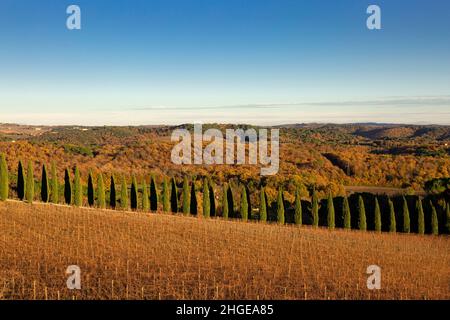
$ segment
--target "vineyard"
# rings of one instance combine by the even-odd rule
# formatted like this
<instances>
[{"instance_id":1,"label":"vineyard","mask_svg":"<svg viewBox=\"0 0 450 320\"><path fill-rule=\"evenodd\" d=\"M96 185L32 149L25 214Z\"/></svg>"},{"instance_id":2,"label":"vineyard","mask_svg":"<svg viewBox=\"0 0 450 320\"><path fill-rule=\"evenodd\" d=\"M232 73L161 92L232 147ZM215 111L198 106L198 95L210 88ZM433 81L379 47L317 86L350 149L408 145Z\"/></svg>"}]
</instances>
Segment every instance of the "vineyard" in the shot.
<instances>
[{"instance_id":1,"label":"vineyard","mask_svg":"<svg viewBox=\"0 0 450 320\"><path fill-rule=\"evenodd\" d=\"M5 299L401 299L449 299L450 263L450 239L443 237L336 230L332 231L322 228L280 226L276 224L246 223L177 215L93 209L41 203L29 204L11 200L0 203L0 298ZM377 264L382 271L381 290L368 290L366 284L367 278L366 267ZM78 265L81 270L81 290L68 290L66 268L70 265Z\"/></svg>"}]
</instances>

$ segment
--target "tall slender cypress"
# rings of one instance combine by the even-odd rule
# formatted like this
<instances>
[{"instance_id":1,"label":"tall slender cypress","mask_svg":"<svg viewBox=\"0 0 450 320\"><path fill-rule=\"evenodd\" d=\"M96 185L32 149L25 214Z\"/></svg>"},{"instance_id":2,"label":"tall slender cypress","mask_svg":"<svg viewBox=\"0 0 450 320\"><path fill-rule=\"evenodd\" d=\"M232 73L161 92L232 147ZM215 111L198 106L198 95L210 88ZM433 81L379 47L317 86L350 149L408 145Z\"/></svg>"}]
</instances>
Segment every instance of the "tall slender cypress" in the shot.
<instances>
[{"instance_id":1,"label":"tall slender cypress","mask_svg":"<svg viewBox=\"0 0 450 320\"><path fill-rule=\"evenodd\" d=\"M194 179L191 184L190 201L190 214L193 215L197 215L198 213L198 205L195 188L195 179Z\"/></svg>"},{"instance_id":2,"label":"tall slender cypress","mask_svg":"<svg viewBox=\"0 0 450 320\"><path fill-rule=\"evenodd\" d=\"M342 207L343 217L343 221L344 229L351 229L351 213L349 204L347 196L345 196L343 200Z\"/></svg>"},{"instance_id":3,"label":"tall slender cypress","mask_svg":"<svg viewBox=\"0 0 450 320\"><path fill-rule=\"evenodd\" d=\"M416 203L416 209L418 216L418 234L424 234L425 232L425 221L423 208L422 204L422 200L418 197L417 196Z\"/></svg>"},{"instance_id":4,"label":"tall slender cypress","mask_svg":"<svg viewBox=\"0 0 450 320\"><path fill-rule=\"evenodd\" d=\"M248 219L248 200L247 196L246 187L243 185L242 184L241 190L240 209L240 216L243 221L247 221Z\"/></svg>"},{"instance_id":5,"label":"tall slender cypress","mask_svg":"<svg viewBox=\"0 0 450 320\"><path fill-rule=\"evenodd\" d=\"M278 191L277 202L277 222L280 224L284 224L285 222L285 212L283 195L283 191L281 187L280 187Z\"/></svg>"},{"instance_id":6,"label":"tall slender cypress","mask_svg":"<svg viewBox=\"0 0 450 320\"><path fill-rule=\"evenodd\" d=\"M374 225L375 231L380 232L381 232L382 228L381 213L380 207L379 204L378 199L379 198L375 197L375 201L374 218Z\"/></svg>"},{"instance_id":7,"label":"tall slender cypress","mask_svg":"<svg viewBox=\"0 0 450 320\"><path fill-rule=\"evenodd\" d=\"M215 195L213 185L211 181L209 184L209 188L210 206L210 216L215 217L216 215L216 210Z\"/></svg>"},{"instance_id":8,"label":"tall slender cypress","mask_svg":"<svg viewBox=\"0 0 450 320\"><path fill-rule=\"evenodd\" d=\"M333 230L335 227L335 213L333 199L331 191L330 191L328 196L327 203L327 221L328 229Z\"/></svg>"},{"instance_id":9,"label":"tall slender cypress","mask_svg":"<svg viewBox=\"0 0 450 320\"><path fill-rule=\"evenodd\" d=\"M234 218L236 217L235 213L234 202L233 193L231 187L232 186L228 186L227 191L228 209L228 215L229 217Z\"/></svg>"},{"instance_id":10,"label":"tall slender cypress","mask_svg":"<svg viewBox=\"0 0 450 320\"><path fill-rule=\"evenodd\" d=\"M130 197L130 205L132 210L137 210L138 208L138 188L136 178L134 174L132 176L131 192Z\"/></svg>"},{"instance_id":11,"label":"tall slender cypress","mask_svg":"<svg viewBox=\"0 0 450 320\"><path fill-rule=\"evenodd\" d=\"M106 203L105 188L104 184L103 175L100 173L99 172L97 179L97 207L102 209L106 208Z\"/></svg>"},{"instance_id":12,"label":"tall slender cypress","mask_svg":"<svg viewBox=\"0 0 450 320\"><path fill-rule=\"evenodd\" d=\"M72 203L72 188L70 176L69 169L66 168L65 170L64 181L64 196L65 202L67 205L71 205Z\"/></svg>"},{"instance_id":13,"label":"tall slender cypress","mask_svg":"<svg viewBox=\"0 0 450 320\"><path fill-rule=\"evenodd\" d=\"M82 198L83 194L82 189L80 174L78 167L75 167L74 182L74 205L78 207L81 206L82 206Z\"/></svg>"},{"instance_id":14,"label":"tall slender cypress","mask_svg":"<svg viewBox=\"0 0 450 320\"><path fill-rule=\"evenodd\" d=\"M267 204L265 190L264 186L261 186L260 195L260 206L259 215L260 221L265 222L267 221Z\"/></svg>"},{"instance_id":15,"label":"tall slender cypress","mask_svg":"<svg viewBox=\"0 0 450 320\"><path fill-rule=\"evenodd\" d=\"M52 169L51 192L51 202L55 204L57 204L59 201L59 185L58 181L56 165L54 161L53 160L51 171Z\"/></svg>"},{"instance_id":16,"label":"tall slender cypress","mask_svg":"<svg viewBox=\"0 0 450 320\"><path fill-rule=\"evenodd\" d=\"M116 207L116 185L114 175L111 175L110 180L110 200L109 202L110 208L115 209Z\"/></svg>"},{"instance_id":17,"label":"tall slender cypress","mask_svg":"<svg viewBox=\"0 0 450 320\"><path fill-rule=\"evenodd\" d=\"M168 178L164 177L163 184L162 195L163 207L163 211L165 212L169 212L171 208L170 197L170 192L167 179Z\"/></svg>"},{"instance_id":18,"label":"tall slender cypress","mask_svg":"<svg viewBox=\"0 0 450 320\"><path fill-rule=\"evenodd\" d=\"M5 155L3 152L0 156L0 201L4 201L8 198L9 192L9 177L8 168Z\"/></svg>"},{"instance_id":19,"label":"tall slender cypress","mask_svg":"<svg viewBox=\"0 0 450 320\"><path fill-rule=\"evenodd\" d=\"M142 209L144 212L148 212L150 209L150 201L148 191L148 187L146 183L145 179L143 179L142 184Z\"/></svg>"},{"instance_id":20,"label":"tall slender cypress","mask_svg":"<svg viewBox=\"0 0 450 320\"><path fill-rule=\"evenodd\" d=\"M403 232L406 233L410 233L410 218L408 206L407 202L405 197L403 197L403 207L402 211L403 215Z\"/></svg>"},{"instance_id":21,"label":"tall slender cypress","mask_svg":"<svg viewBox=\"0 0 450 320\"><path fill-rule=\"evenodd\" d=\"M450 234L450 202L447 202L446 207L446 230L447 234Z\"/></svg>"},{"instance_id":22,"label":"tall slender cypress","mask_svg":"<svg viewBox=\"0 0 450 320\"><path fill-rule=\"evenodd\" d=\"M158 207L158 193L157 189L154 175L151 175L150 180L150 208L153 212L157 211Z\"/></svg>"},{"instance_id":23,"label":"tall slender cypress","mask_svg":"<svg viewBox=\"0 0 450 320\"><path fill-rule=\"evenodd\" d=\"M315 190L313 190L312 199L312 205L311 209L313 222L312 223L313 226L316 227L319 225L319 206L317 194Z\"/></svg>"},{"instance_id":24,"label":"tall slender cypress","mask_svg":"<svg viewBox=\"0 0 450 320\"><path fill-rule=\"evenodd\" d=\"M294 205L294 221L296 225L302 225L302 208L300 192L299 187L296 187Z\"/></svg>"},{"instance_id":25,"label":"tall slender cypress","mask_svg":"<svg viewBox=\"0 0 450 320\"><path fill-rule=\"evenodd\" d=\"M126 179L123 175L122 177L121 192L120 202L122 210L127 210L128 208L128 187Z\"/></svg>"},{"instance_id":26,"label":"tall slender cypress","mask_svg":"<svg viewBox=\"0 0 450 320\"><path fill-rule=\"evenodd\" d=\"M46 165L45 164L42 166L41 185L41 198L42 202L47 203L49 200L49 183Z\"/></svg>"},{"instance_id":27,"label":"tall slender cypress","mask_svg":"<svg viewBox=\"0 0 450 320\"><path fill-rule=\"evenodd\" d=\"M358 200L358 226L359 230L363 230L363 231L367 230L366 217L364 201L361 195L359 195Z\"/></svg>"},{"instance_id":28,"label":"tall slender cypress","mask_svg":"<svg viewBox=\"0 0 450 320\"><path fill-rule=\"evenodd\" d=\"M19 200L23 201L25 197L25 178L23 165L21 160L19 160L18 166L17 185L17 195L19 199Z\"/></svg>"},{"instance_id":29,"label":"tall slender cypress","mask_svg":"<svg viewBox=\"0 0 450 320\"><path fill-rule=\"evenodd\" d=\"M223 219L227 220L229 216L228 198L227 197L228 189L228 185L226 182L223 185L222 198L222 215Z\"/></svg>"},{"instance_id":30,"label":"tall slender cypress","mask_svg":"<svg viewBox=\"0 0 450 320\"><path fill-rule=\"evenodd\" d=\"M32 203L34 199L34 178L33 167L31 161L28 161L27 177L26 182L26 199L28 203Z\"/></svg>"},{"instance_id":31,"label":"tall slender cypress","mask_svg":"<svg viewBox=\"0 0 450 320\"><path fill-rule=\"evenodd\" d=\"M189 215L190 211L190 195L189 180L187 176L188 175L185 175L183 181L182 201L182 210L184 215Z\"/></svg>"},{"instance_id":32,"label":"tall slender cypress","mask_svg":"<svg viewBox=\"0 0 450 320\"><path fill-rule=\"evenodd\" d=\"M93 171L89 170L88 179L87 191L88 203L89 206L94 206L95 195L94 194L94 184L93 179L92 172Z\"/></svg>"},{"instance_id":33,"label":"tall slender cypress","mask_svg":"<svg viewBox=\"0 0 450 320\"><path fill-rule=\"evenodd\" d=\"M390 214L390 224L389 231L393 233L397 232L396 231L396 218L394 205L391 199L388 199L389 210Z\"/></svg>"},{"instance_id":34,"label":"tall slender cypress","mask_svg":"<svg viewBox=\"0 0 450 320\"><path fill-rule=\"evenodd\" d=\"M176 181L174 177L172 177L171 182L171 187L170 202L171 212L176 213L178 212L178 191Z\"/></svg>"},{"instance_id":35,"label":"tall slender cypress","mask_svg":"<svg viewBox=\"0 0 450 320\"><path fill-rule=\"evenodd\" d=\"M209 191L208 180L205 176L203 183L203 202L202 200L203 208L203 215L205 218L209 218L211 209L210 206L210 200Z\"/></svg>"},{"instance_id":36,"label":"tall slender cypress","mask_svg":"<svg viewBox=\"0 0 450 320\"><path fill-rule=\"evenodd\" d=\"M434 206L430 200L431 212L431 231L432 235L437 235L439 234L439 230L437 214L436 210Z\"/></svg>"}]
</instances>

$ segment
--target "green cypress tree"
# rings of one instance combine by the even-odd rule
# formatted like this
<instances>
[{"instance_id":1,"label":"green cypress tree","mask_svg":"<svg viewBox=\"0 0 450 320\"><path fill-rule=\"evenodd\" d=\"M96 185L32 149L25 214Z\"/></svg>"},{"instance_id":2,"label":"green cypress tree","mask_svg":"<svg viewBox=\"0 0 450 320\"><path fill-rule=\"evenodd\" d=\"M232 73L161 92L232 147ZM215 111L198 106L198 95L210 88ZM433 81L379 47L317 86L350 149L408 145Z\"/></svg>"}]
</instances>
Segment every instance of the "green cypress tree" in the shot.
<instances>
[{"instance_id":1,"label":"green cypress tree","mask_svg":"<svg viewBox=\"0 0 450 320\"><path fill-rule=\"evenodd\" d=\"M278 191L277 202L277 222L280 224L284 224L285 222L285 211L284 206L283 191L281 187L280 187Z\"/></svg>"},{"instance_id":2,"label":"green cypress tree","mask_svg":"<svg viewBox=\"0 0 450 320\"><path fill-rule=\"evenodd\" d=\"M78 167L75 167L74 182L74 205L78 207L81 206L82 206L82 198L83 194L81 182L80 173Z\"/></svg>"},{"instance_id":3,"label":"green cypress tree","mask_svg":"<svg viewBox=\"0 0 450 320\"><path fill-rule=\"evenodd\" d=\"M103 209L107 208L106 207L106 203L105 188L104 184L103 175L100 173L99 172L97 179L97 207Z\"/></svg>"},{"instance_id":4,"label":"green cypress tree","mask_svg":"<svg viewBox=\"0 0 450 320\"><path fill-rule=\"evenodd\" d=\"M266 195L264 186L261 186L260 195L260 211L259 213L260 217L260 221L265 222L267 221L267 206Z\"/></svg>"},{"instance_id":5,"label":"green cypress tree","mask_svg":"<svg viewBox=\"0 0 450 320\"><path fill-rule=\"evenodd\" d=\"M51 194L51 199L52 203L57 204L59 201L59 186L58 182L56 165L54 161L52 163L52 172L51 189L52 187Z\"/></svg>"},{"instance_id":6,"label":"green cypress tree","mask_svg":"<svg viewBox=\"0 0 450 320\"><path fill-rule=\"evenodd\" d=\"M209 184L209 188L210 206L210 216L215 217L216 215L216 211L215 196L214 189L212 185L212 184L211 180Z\"/></svg>"},{"instance_id":7,"label":"green cypress tree","mask_svg":"<svg viewBox=\"0 0 450 320\"><path fill-rule=\"evenodd\" d=\"M223 186L222 199L222 217L226 220L228 219L229 215L228 198L227 199L228 189L228 184L225 182Z\"/></svg>"},{"instance_id":8,"label":"green cypress tree","mask_svg":"<svg viewBox=\"0 0 450 320\"><path fill-rule=\"evenodd\" d=\"M29 160L28 165L27 173L26 186L26 199L28 203L32 203L34 199L34 176L32 163Z\"/></svg>"},{"instance_id":9,"label":"green cypress tree","mask_svg":"<svg viewBox=\"0 0 450 320\"><path fill-rule=\"evenodd\" d=\"M425 232L425 221L423 208L422 204L422 200L418 197L417 196L416 203L416 209L418 216L418 234L424 234Z\"/></svg>"},{"instance_id":10,"label":"green cypress tree","mask_svg":"<svg viewBox=\"0 0 450 320\"><path fill-rule=\"evenodd\" d=\"M143 179L142 184L142 208L144 212L148 212L150 209L150 201L148 192L148 188L145 179Z\"/></svg>"},{"instance_id":11,"label":"green cypress tree","mask_svg":"<svg viewBox=\"0 0 450 320\"><path fill-rule=\"evenodd\" d=\"M93 179L92 172L93 171L89 170L88 179L87 193L88 201L88 205L92 207L93 206L94 206L95 195L94 194L94 184Z\"/></svg>"},{"instance_id":12,"label":"green cypress tree","mask_svg":"<svg viewBox=\"0 0 450 320\"><path fill-rule=\"evenodd\" d=\"M313 190L312 199L312 205L311 209L313 221L312 224L315 228L316 227L319 225L319 203L317 195L315 190Z\"/></svg>"},{"instance_id":13,"label":"green cypress tree","mask_svg":"<svg viewBox=\"0 0 450 320\"><path fill-rule=\"evenodd\" d=\"M150 207L151 211L156 212L158 208L158 193L156 185L155 178L153 175L151 175L150 180Z\"/></svg>"},{"instance_id":14,"label":"green cypress tree","mask_svg":"<svg viewBox=\"0 0 450 320\"><path fill-rule=\"evenodd\" d=\"M374 219L375 231L380 232L381 232L382 228L381 213L380 207L379 204L378 199L379 198L375 197L375 204L374 215Z\"/></svg>"},{"instance_id":15,"label":"green cypress tree","mask_svg":"<svg viewBox=\"0 0 450 320\"><path fill-rule=\"evenodd\" d=\"M162 195L163 207L163 211L165 212L169 212L171 208L170 197L170 193L167 179L168 178L164 177L163 184Z\"/></svg>"},{"instance_id":16,"label":"green cypress tree","mask_svg":"<svg viewBox=\"0 0 450 320\"><path fill-rule=\"evenodd\" d=\"M206 177L205 176L203 183L203 215L205 218L209 218L210 216L210 201L209 190L208 181Z\"/></svg>"},{"instance_id":17,"label":"green cypress tree","mask_svg":"<svg viewBox=\"0 0 450 320\"><path fill-rule=\"evenodd\" d=\"M3 152L0 156L0 201L4 201L8 198L9 192L9 176L7 164L5 155Z\"/></svg>"},{"instance_id":18,"label":"green cypress tree","mask_svg":"<svg viewBox=\"0 0 450 320\"><path fill-rule=\"evenodd\" d=\"M65 202L67 205L71 205L72 203L72 187L70 177L69 169L66 168L65 170L64 183L64 196Z\"/></svg>"},{"instance_id":19,"label":"green cypress tree","mask_svg":"<svg viewBox=\"0 0 450 320\"><path fill-rule=\"evenodd\" d=\"M439 234L439 230L437 214L436 210L434 206L430 200L431 212L432 210L431 219L431 231L432 235L437 235Z\"/></svg>"},{"instance_id":20,"label":"green cypress tree","mask_svg":"<svg viewBox=\"0 0 450 320\"><path fill-rule=\"evenodd\" d=\"M406 233L410 233L410 218L408 206L407 202L405 197L403 197L403 211L402 209L403 217L403 232Z\"/></svg>"},{"instance_id":21,"label":"green cypress tree","mask_svg":"<svg viewBox=\"0 0 450 320\"><path fill-rule=\"evenodd\" d=\"M122 177L121 191L121 195L120 202L122 210L127 210L128 208L128 187L126 179L123 175Z\"/></svg>"},{"instance_id":22,"label":"green cypress tree","mask_svg":"<svg viewBox=\"0 0 450 320\"><path fill-rule=\"evenodd\" d=\"M17 186L17 193L19 200L23 201L25 197L25 178L23 165L21 160L19 160L18 167Z\"/></svg>"},{"instance_id":23,"label":"green cypress tree","mask_svg":"<svg viewBox=\"0 0 450 320\"><path fill-rule=\"evenodd\" d=\"M111 175L110 182L110 208L115 209L116 207L116 185L114 175Z\"/></svg>"},{"instance_id":24,"label":"green cypress tree","mask_svg":"<svg viewBox=\"0 0 450 320\"><path fill-rule=\"evenodd\" d=\"M231 187L232 186L228 186L227 191L228 213L228 217L233 218L235 218L235 211L234 204L233 193Z\"/></svg>"},{"instance_id":25,"label":"green cypress tree","mask_svg":"<svg viewBox=\"0 0 450 320\"><path fill-rule=\"evenodd\" d=\"M190 214L193 215L197 215L198 213L198 205L195 188L195 178L192 182L191 187L190 206Z\"/></svg>"},{"instance_id":26,"label":"green cypress tree","mask_svg":"<svg viewBox=\"0 0 450 320\"><path fill-rule=\"evenodd\" d=\"M327 223L328 227L330 230L334 230L335 226L335 213L333 199L331 192L330 190L327 201Z\"/></svg>"},{"instance_id":27,"label":"green cypress tree","mask_svg":"<svg viewBox=\"0 0 450 320\"><path fill-rule=\"evenodd\" d=\"M366 217L364 201L361 195L358 198L358 226L359 230L367 231Z\"/></svg>"},{"instance_id":28,"label":"green cypress tree","mask_svg":"<svg viewBox=\"0 0 450 320\"><path fill-rule=\"evenodd\" d=\"M171 183L171 191L170 200L171 212L176 213L178 212L178 191L175 178L173 177L172 176Z\"/></svg>"},{"instance_id":29,"label":"green cypress tree","mask_svg":"<svg viewBox=\"0 0 450 320\"><path fill-rule=\"evenodd\" d=\"M247 221L248 219L248 201L246 189L244 185L242 185L241 189L241 193L240 212L240 216L243 221Z\"/></svg>"},{"instance_id":30,"label":"green cypress tree","mask_svg":"<svg viewBox=\"0 0 450 320\"><path fill-rule=\"evenodd\" d=\"M446 205L446 228L447 234L450 234L450 203L449 201Z\"/></svg>"},{"instance_id":31,"label":"green cypress tree","mask_svg":"<svg viewBox=\"0 0 450 320\"><path fill-rule=\"evenodd\" d=\"M183 181L182 204L182 208L184 216L185 215L189 215L190 211L190 194L189 181L187 176L185 175Z\"/></svg>"},{"instance_id":32,"label":"green cypress tree","mask_svg":"<svg viewBox=\"0 0 450 320\"><path fill-rule=\"evenodd\" d=\"M134 174L132 176L131 192L130 197L130 205L132 210L137 210L138 208L138 188L136 178Z\"/></svg>"},{"instance_id":33,"label":"green cypress tree","mask_svg":"<svg viewBox=\"0 0 450 320\"><path fill-rule=\"evenodd\" d=\"M351 213L349 204L347 196L345 196L343 200L342 208L343 214L343 221L344 229L351 229Z\"/></svg>"},{"instance_id":34,"label":"green cypress tree","mask_svg":"<svg viewBox=\"0 0 450 320\"><path fill-rule=\"evenodd\" d=\"M302 208L300 192L299 187L297 187L295 193L294 210L295 208L294 217L294 221L296 225L302 225Z\"/></svg>"},{"instance_id":35,"label":"green cypress tree","mask_svg":"<svg viewBox=\"0 0 450 320\"><path fill-rule=\"evenodd\" d=\"M49 183L46 165L44 164L42 167L41 186L41 198L42 202L47 203L49 200Z\"/></svg>"},{"instance_id":36,"label":"green cypress tree","mask_svg":"<svg viewBox=\"0 0 450 320\"><path fill-rule=\"evenodd\" d=\"M389 231L395 233L396 231L396 218L394 205L391 199L388 199L389 210L390 214L390 227Z\"/></svg>"}]
</instances>

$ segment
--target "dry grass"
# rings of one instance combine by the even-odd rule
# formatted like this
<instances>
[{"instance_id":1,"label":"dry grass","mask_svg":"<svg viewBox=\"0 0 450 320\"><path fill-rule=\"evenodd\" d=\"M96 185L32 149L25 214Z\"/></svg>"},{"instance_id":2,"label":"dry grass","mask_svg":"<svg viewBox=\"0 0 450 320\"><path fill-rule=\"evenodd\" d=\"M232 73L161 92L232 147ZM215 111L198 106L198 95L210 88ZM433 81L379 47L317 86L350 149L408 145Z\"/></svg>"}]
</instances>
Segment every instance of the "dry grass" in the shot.
<instances>
[{"instance_id":1,"label":"dry grass","mask_svg":"<svg viewBox=\"0 0 450 320\"><path fill-rule=\"evenodd\" d=\"M19 202L10 201L0 203L0 298L7 299L400 299L450 299L450 237L398 235L323 230L248 223L232 222L156 214L130 213L73 208L40 204L29 205ZM382 290L367 290L365 271L369 264L378 264L382 269ZM81 266L82 290L67 290L65 269L72 264Z\"/></svg>"}]
</instances>

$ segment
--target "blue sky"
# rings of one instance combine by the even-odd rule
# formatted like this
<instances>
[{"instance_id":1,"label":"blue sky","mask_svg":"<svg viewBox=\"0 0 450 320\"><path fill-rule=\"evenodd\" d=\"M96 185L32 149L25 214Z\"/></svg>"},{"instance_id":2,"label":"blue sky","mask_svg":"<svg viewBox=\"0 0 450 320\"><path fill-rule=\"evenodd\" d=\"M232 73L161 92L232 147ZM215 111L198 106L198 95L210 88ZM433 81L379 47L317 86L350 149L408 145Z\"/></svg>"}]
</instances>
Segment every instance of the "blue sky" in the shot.
<instances>
[{"instance_id":1,"label":"blue sky","mask_svg":"<svg viewBox=\"0 0 450 320\"><path fill-rule=\"evenodd\" d=\"M163 0L159 1L117 0L42 0L38 1L0 0L0 121L34 124L168 124L198 121L267 124L302 122L373 122L450 124L450 2L446 0L395 0L390 1L340 0ZM366 8L371 4L380 5L382 15L382 30L366 29ZM66 7L75 3L81 7L81 30L67 30L66 25Z\"/></svg>"}]
</instances>

